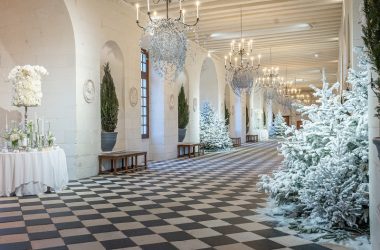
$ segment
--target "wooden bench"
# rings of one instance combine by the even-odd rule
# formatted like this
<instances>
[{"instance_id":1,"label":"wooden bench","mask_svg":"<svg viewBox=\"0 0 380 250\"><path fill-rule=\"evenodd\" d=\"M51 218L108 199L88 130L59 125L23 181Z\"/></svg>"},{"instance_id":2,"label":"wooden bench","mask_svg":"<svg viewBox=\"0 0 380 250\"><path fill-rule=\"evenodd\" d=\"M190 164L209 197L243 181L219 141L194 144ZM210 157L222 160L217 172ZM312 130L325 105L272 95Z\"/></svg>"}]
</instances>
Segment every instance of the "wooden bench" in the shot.
<instances>
[{"instance_id":1,"label":"wooden bench","mask_svg":"<svg viewBox=\"0 0 380 250\"><path fill-rule=\"evenodd\" d=\"M204 154L204 149L201 143L179 143L177 146L177 156L178 158L186 156L189 158L190 158L193 156L199 156Z\"/></svg>"},{"instance_id":2,"label":"wooden bench","mask_svg":"<svg viewBox=\"0 0 380 250\"><path fill-rule=\"evenodd\" d=\"M250 143L257 142L258 142L258 135L246 135L246 141L247 143L252 142Z\"/></svg>"},{"instance_id":3,"label":"wooden bench","mask_svg":"<svg viewBox=\"0 0 380 250\"><path fill-rule=\"evenodd\" d=\"M109 173L111 171L104 171L102 168L103 161L108 160L111 162L111 170L114 174L118 174L118 169L119 169L124 172L134 172L140 168L141 168L147 169L147 152L139 151L116 151L114 152L110 152L102 153L98 155L99 165L99 174ZM138 156L142 156L144 161L144 165L138 165ZM121 161L121 165L120 167L116 166L118 161ZM129 166L129 162L131 162L131 165Z\"/></svg>"},{"instance_id":4,"label":"wooden bench","mask_svg":"<svg viewBox=\"0 0 380 250\"><path fill-rule=\"evenodd\" d=\"M241 146L241 138L239 137L231 137L230 139L232 140L233 146L233 147L237 147Z\"/></svg>"}]
</instances>

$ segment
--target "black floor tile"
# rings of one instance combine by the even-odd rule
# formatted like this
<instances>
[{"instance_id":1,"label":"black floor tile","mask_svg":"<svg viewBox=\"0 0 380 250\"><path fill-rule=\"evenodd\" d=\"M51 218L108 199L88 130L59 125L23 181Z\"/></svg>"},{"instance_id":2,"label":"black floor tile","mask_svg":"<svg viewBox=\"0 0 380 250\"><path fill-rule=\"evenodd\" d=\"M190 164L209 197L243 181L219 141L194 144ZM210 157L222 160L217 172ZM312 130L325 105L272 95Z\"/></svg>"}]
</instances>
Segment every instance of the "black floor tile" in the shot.
<instances>
[{"instance_id":1,"label":"black floor tile","mask_svg":"<svg viewBox=\"0 0 380 250\"><path fill-rule=\"evenodd\" d=\"M264 239L260 240L252 241L248 242L244 242L244 244L256 250L268 250L275 249L284 248L286 247L282 245L275 242L271 241L267 239Z\"/></svg>"},{"instance_id":2,"label":"black floor tile","mask_svg":"<svg viewBox=\"0 0 380 250\"><path fill-rule=\"evenodd\" d=\"M97 241L95 237L94 236L89 234L85 234L85 235L72 236L68 237L64 237L63 239L66 245L82 243L89 242Z\"/></svg>"},{"instance_id":3,"label":"black floor tile","mask_svg":"<svg viewBox=\"0 0 380 250\"><path fill-rule=\"evenodd\" d=\"M30 240L37 240L46 239L55 238L59 238L61 237L58 231L44 231L46 232L29 233L29 236Z\"/></svg>"},{"instance_id":4,"label":"black floor tile","mask_svg":"<svg viewBox=\"0 0 380 250\"><path fill-rule=\"evenodd\" d=\"M125 239L120 239L114 240L102 241L101 243L107 250L110 249L117 249L131 247L136 246L136 244L131 240L127 238Z\"/></svg>"},{"instance_id":5,"label":"black floor tile","mask_svg":"<svg viewBox=\"0 0 380 250\"><path fill-rule=\"evenodd\" d=\"M194 239L194 237L186 232L178 231L179 232L175 232L163 233L159 235L161 236L166 239L166 240L170 242L177 241L182 241L187 240Z\"/></svg>"},{"instance_id":6,"label":"black floor tile","mask_svg":"<svg viewBox=\"0 0 380 250\"><path fill-rule=\"evenodd\" d=\"M217 246L233 244L237 243L238 242L226 236L212 236L214 237L201 238L200 240L209 245L213 247Z\"/></svg>"}]
</instances>

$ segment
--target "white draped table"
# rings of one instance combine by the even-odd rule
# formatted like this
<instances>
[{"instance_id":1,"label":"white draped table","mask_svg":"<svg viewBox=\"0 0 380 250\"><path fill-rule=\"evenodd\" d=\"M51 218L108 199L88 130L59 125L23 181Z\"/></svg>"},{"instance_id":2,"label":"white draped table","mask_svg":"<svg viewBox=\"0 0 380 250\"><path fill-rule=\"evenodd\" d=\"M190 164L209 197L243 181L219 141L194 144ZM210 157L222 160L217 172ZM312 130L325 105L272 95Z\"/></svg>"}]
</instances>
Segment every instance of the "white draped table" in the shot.
<instances>
[{"instance_id":1,"label":"white draped table","mask_svg":"<svg viewBox=\"0 0 380 250\"><path fill-rule=\"evenodd\" d=\"M68 174L67 170L66 157L64 151L60 148L44 151L11 153L0 153L0 196L9 196L14 193L18 196L39 194L47 191L48 186L55 191L62 191L68 183Z\"/></svg>"}]
</instances>

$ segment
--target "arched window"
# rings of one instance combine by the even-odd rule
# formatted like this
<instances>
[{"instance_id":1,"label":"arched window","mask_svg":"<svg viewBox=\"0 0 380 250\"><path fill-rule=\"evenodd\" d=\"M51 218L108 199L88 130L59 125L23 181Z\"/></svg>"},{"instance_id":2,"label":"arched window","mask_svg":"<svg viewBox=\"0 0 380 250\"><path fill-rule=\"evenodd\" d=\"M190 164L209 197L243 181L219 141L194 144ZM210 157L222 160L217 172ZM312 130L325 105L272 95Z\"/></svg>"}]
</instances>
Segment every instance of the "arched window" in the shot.
<instances>
[{"instance_id":1,"label":"arched window","mask_svg":"<svg viewBox=\"0 0 380 250\"><path fill-rule=\"evenodd\" d=\"M141 101L141 136L144 140L144 138L149 138L149 55L147 51L143 49L141 49Z\"/></svg>"}]
</instances>

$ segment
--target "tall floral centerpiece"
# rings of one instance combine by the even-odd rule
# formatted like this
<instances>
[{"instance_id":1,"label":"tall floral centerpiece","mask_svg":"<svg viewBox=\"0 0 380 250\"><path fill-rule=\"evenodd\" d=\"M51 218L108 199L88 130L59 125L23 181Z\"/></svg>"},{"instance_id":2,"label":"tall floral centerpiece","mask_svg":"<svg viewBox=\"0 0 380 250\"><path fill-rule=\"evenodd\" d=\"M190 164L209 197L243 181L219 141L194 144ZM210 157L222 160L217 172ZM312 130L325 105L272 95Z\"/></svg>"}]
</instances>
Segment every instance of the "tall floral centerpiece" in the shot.
<instances>
[{"instance_id":1,"label":"tall floral centerpiece","mask_svg":"<svg viewBox=\"0 0 380 250\"><path fill-rule=\"evenodd\" d=\"M25 127L27 123L27 107L33 107L40 106L43 94L41 88L41 81L42 77L49 75L47 71L44 67L36 65L26 65L22 66L17 66L13 68L10 72L8 76L9 81L13 84L13 92L12 105L19 107L25 107Z\"/></svg>"}]
</instances>

